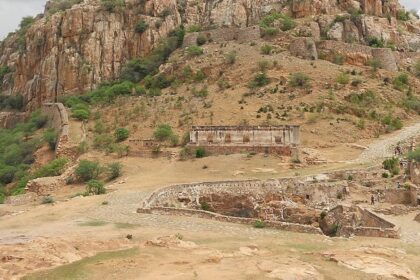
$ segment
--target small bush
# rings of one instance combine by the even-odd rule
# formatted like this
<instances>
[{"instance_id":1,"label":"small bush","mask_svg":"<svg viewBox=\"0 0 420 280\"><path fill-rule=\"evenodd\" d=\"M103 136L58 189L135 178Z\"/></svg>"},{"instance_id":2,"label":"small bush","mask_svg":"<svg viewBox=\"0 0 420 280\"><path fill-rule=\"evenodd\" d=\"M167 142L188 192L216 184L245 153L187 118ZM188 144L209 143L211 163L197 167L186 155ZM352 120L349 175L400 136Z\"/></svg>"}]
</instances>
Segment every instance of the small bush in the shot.
<instances>
[{"instance_id":1,"label":"small bush","mask_svg":"<svg viewBox=\"0 0 420 280\"><path fill-rule=\"evenodd\" d=\"M38 169L34 171L31 177L31 179L46 177L52 177L61 175L64 171L67 164L68 160L64 158L58 158L44 165Z\"/></svg>"},{"instance_id":2,"label":"small bush","mask_svg":"<svg viewBox=\"0 0 420 280\"><path fill-rule=\"evenodd\" d=\"M385 46L385 41L382 39L380 39L376 37L369 37L367 40L367 44L372 47L377 48L384 48Z\"/></svg>"},{"instance_id":3,"label":"small bush","mask_svg":"<svg viewBox=\"0 0 420 280\"><path fill-rule=\"evenodd\" d=\"M54 201L53 197L49 196L46 196L42 198L42 204L50 204L54 203Z\"/></svg>"},{"instance_id":4,"label":"small bush","mask_svg":"<svg viewBox=\"0 0 420 280\"><path fill-rule=\"evenodd\" d=\"M258 61L258 67L261 72L263 72L267 71L267 70L269 67L269 61L265 60L260 60L262 61Z\"/></svg>"},{"instance_id":5,"label":"small bush","mask_svg":"<svg viewBox=\"0 0 420 280\"><path fill-rule=\"evenodd\" d=\"M261 72L256 74L255 74L252 80L248 85L248 87L252 89L252 88L256 88L265 86L265 85L269 84L270 81L265 72Z\"/></svg>"},{"instance_id":6,"label":"small bush","mask_svg":"<svg viewBox=\"0 0 420 280\"><path fill-rule=\"evenodd\" d=\"M382 164L384 169L389 171L391 174L392 175L398 175L400 171L399 164L399 159L394 157L389 159L384 160Z\"/></svg>"},{"instance_id":7,"label":"small bush","mask_svg":"<svg viewBox=\"0 0 420 280\"><path fill-rule=\"evenodd\" d=\"M105 194L106 190L103 182L96 180L90 180L87 182L86 189L86 193L89 195L96 195Z\"/></svg>"},{"instance_id":8,"label":"small bush","mask_svg":"<svg viewBox=\"0 0 420 280\"><path fill-rule=\"evenodd\" d=\"M345 85L349 83L350 79L349 75L344 73L341 73L337 76L336 81L336 82L340 84Z\"/></svg>"},{"instance_id":9,"label":"small bush","mask_svg":"<svg viewBox=\"0 0 420 280\"><path fill-rule=\"evenodd\" d=\"M140 33L140 34L146 31L149 26L144 20L142 20L138 22L135 27L135 31L136 33Z\"/></svg>"},{"instance_id":10,"label":"small bush","mask_svg":"<svg viewBox=\"0 0 420 280\"><path fill-rule=\"evenodd\" d=\"M86 182L96 178L100 175L101 169L99 163L86 160L81 160L75 170L75 174L78 180L82 182Z\"/></svg>"},{"instance_id":11,"label":"small bush","mask_svg":"<svg viewBox=\"0 0 420 280\"><path fill-rule=\"evenodd\" d=\"M101 0L101 5L106 11L111 12L115 11L120 8L124 6L124 0Z\"/></svg>"},{"instance_id":12,"label":"small bush","mask_svg":"<svg viewBox=\"0 0 420 280\"><path fill-rule=\"evenodd\" d=\"M56 147L57 142L58 134L54 129L50 128L50 129L45 130L43 136L43 140L48 143L50 150L54 151Z\"/></svg>"},{"instance_id":13,"label":"small bush","mask_svg":"<svg viewBox=\"0 0 420 280\"><path fill-rule=\"evenodd\" d=\"M389 173L385 172L383 173L382 174L382 178L389 178Z\"/></svg>"},{"instance_id":14,"label":"small bush","mask_svg":"<svg viewBox=\"0 0 420 280\"><path fill-rule=\"evenodd\" d=\"M255 222L254 220L253 227L256 228L260 228L258 229L262 228L265 228L266 225L265 225L264 221L260 220L256 220Z\"/></svg>"},{"instance_id":15,"label":"small bush","mask_svg":"<svg viewBox=\"0 0 420 280\"><path fill-rule=\"evenodd\" d=\"M125 140L129 137L129 130L125 128L117 128L114 133L115 138L117 142L121 142Z\"/></svg>"},{"instance_id":16,"label":"small bush","mask_svg":"<svg viewBox=\"0 0 420 280\"><path fill-rule=\"evenodd\" d=\"M202 158L206 156L206 152L205 149L200 147L201 148L197 148L195 154L196 158Z\"/></svg>"},{"instance_id":17,"label":"small bush","mask_svg":"<svg viewBox=\"0 0 420 280\"><path fill-rule=\"evenodd\" d=\"M310 79L306 74L302 73L298 72L300 73L295 73L291 74L289 82L289 85L293 87L308 88L310 87Z\"/></svg>"},{"instance_id":18,"label":"small bush","mask_svg":"<svg viewBox=\"0 0 420 280\"><path fill-rule=\"evenodd\" d=\"M268 44L263 44L265 45L261 46L261 50L260 48L261 54L267 55L270 55L273 49L273 46Z\"/></svg>"},{"instance_id":19,"label":"small bush","mask_svg":"<svg viewBox=\"0 0 420 280\"><path fill-rule=\"evenodd\" d=\"M89 119L90 113L88 109L74 109L76 110L72 110L72 117L80 121L83 121Z\"/></svg>"},{"instance_id":20,"label":"small bush","mask_svg":"<svg viewBox=\"0 0 420 280\"><path fill-rule=\"evenodd\" d=\"M113 180L121 176L122 172L122 165L119 163L115 162L107 165L108 180Z\"/></svg>"},{"instance_id":21,"label":"small bush","mask_svg":"<svg viewBox=\"0 0 420 280\"><path fill-rule=\"evenodd\" d=\"M200 205L202 210L207 211L211 211L211 207L208 203L204 201L205 202L201 202Z\"/></svg>"},{"instance_id":22,"label":"small bush","mask_svg":"<svg viewBox=\"0 0 420 280\"><path fill-rule=\"evenodd\" d=\"M343 65L345 61L345 59L346 59L344 55L339 54L335 54L332 59L332 61L333 63L339 65Z\"/></svg>"},{"instance_id":23,"label":"small bush","mask_svg":"<svg viewBox=\"0 0 420 280\"><path fill-rule=\"evenodd\" d=\"M194 45L190 46L186 48L186 53L190 56L192 57L202 55L204 53L202 48L198 46Z\"/></svg>"},{"instance_id":24,"label":"small bush","mask_svg":"<svg viewBox=\"0 0 420 280\"><path fill-rule=\"evenodd\" d=\"M410 14L409 12L402 9L400 10L398 10L396 17L399 20L404 21L408 21L410 18Z\"/></svg>"},{"instance_id":25,"label":"small bush","mask_svg":"<svg viewBox=\"0 0 420 280\"><path fill-rule=\"evenodd\" d=\"M170 140L170 139L174 134L172 129L170 125L166 124L160 124L155 130L153 134L154 138L159 141L163 141Z\"/></svg>"},{"instance_id":26,"label":"small bush","mask_svg":"<svg viewBox=\"0 0 420 280\"><path fill-rule=\"evenodd\" d=\"M228 53L225 57L225 59L226 63L231 65L235 64L237 55L236 51L232 51ZM420 69L420 65L419 68ZM420 72L420 70L418 71Z\"/></svg>"},{"instance_id":27,"label":"small bush","mask_svg":"<svg viewBox=\"0 0 420 280\"><path fill-rule=\"evenodd\" d=\"M408 87L409 83L409 78L407 74L405 73L399 73L393 80L393 82L394 88L400 91L402 91Z\"/></svg>"},{"instance_id":28,"label":"small bush","mask_svg":"<svg viewBox=\"0 0 420 280\"><path fill-rule=\"evenodd\" d=\"M203 35L202 34L198 36L196 40L196 44L199 46L206 44L207 40L207 38Z\"/></svg>"},{"instance_id":29,"label":"small bush","mask_svg":"<svg viewBox=\"0 0 420 280\"><path fill-rule=\"evenodd\" d=\"M327 215L327 213L324 209L320 214L320 219L323 220Z\"/></svg>"},{"instance_id":30,"label":"small bush","mask_svg":"<svg viewBox=\"0 0 420 280\"><path fill-rule=\"evenodd\" d=\"M412 161L420 162L420 149L418 148L413 151L408 153L408 158L411 162Z\"/></svg>"}]
</instances>

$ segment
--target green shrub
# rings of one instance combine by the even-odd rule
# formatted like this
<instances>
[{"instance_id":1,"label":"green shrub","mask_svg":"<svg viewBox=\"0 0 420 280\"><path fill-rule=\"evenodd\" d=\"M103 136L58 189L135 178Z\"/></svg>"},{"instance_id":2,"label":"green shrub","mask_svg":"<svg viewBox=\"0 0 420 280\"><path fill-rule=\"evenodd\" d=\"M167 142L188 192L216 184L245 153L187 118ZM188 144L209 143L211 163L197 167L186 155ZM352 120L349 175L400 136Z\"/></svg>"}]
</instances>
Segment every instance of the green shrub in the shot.
<instances>
[{"instance_id":1,"label":"green shrub","mask_svg":"<svg viewBox=\"0 0 420 280\"><path fill-rule=\"evenodd\" d=\"M96 195L105 194L106 192L106 190L104 186L104 183L98 180L90 180L87 182L86 189L86 193L89 195Z\"/></svg>"},{"instance_id":2,"label":"green shrub","mask_svg":"<svg viewBox=\"0 0 420 280\"><path fill-rule=\"evenodd\" d=\"M165 62L172 52L179 47L182 46L183 40L185 34L185 30L181 27L177 27L169 32L167 37L159 43L149 55L140 59L136 59L128 61L128 63L123 66L120 77L121 80L125 80L137 83L146 77L146 76L156 72L160 65Z\"/></svg>"},{"instance_id":3,"label":"green shrub","mask_svg":"<svg viewBox=\"0 0 420 280\"><path fill-rule=\"evenodd\" d=\"M124 0L101 0L101 5L106 11L111 12L115 11L120 8L124 7Z\"/></svg>"},{"instance_id":4,"label":"green shrub","mask_svg":"<svg viewBox=\"0 0 420 280\"><path fill-rule=\"evenodd\" d=\"M137 22L135 26L135 31L136 33L140 33L140 34L144 32L148 29L149 26L147 22L143 20L142 20L138 22Z\"/></svg>"},{"instance_id":5,"label":"green shrub","mask_svg":"<svg viewBox=\"0 0 420 280\"><path fill-rule=\"evenodd\" d=\"M415 73L416 77L420 77L420 60L417 60L415 64L414 70L415 68ZM0 82L1 80L1 71L0 73Z\"/></svg>"},{"instance_id":6,"label":"green shrub","mask_svg":"<svg viewBox=\"0 0 420 280\"><path fill-rule=\"evenodd\" d=\"M207 42L207 38L203 35L201 34L197 37L196 42L196 44L199 46L203 45Z\"/></svg>"},{"instance_id":7,"label":"green shrub","mask_svg":"<svg viewBox=\"0 0 420 280\"><path fill-rule=\"evenodd\" d=\"M82 0L54 0L49 2L48 14L51 15L61 11L64 11L71 8L73 5L78 4L82 2Z\"/></svg>"},{"instance_id":8,"label":"green shrub","mask_svg":"<svg viewBox=\"0 0 420 280\"><path fill-rule=\"evenodd\" d=\"M2 84L3 80L5 75L11 72L10 68L7 66L0 66L0 84Z\"/></svg>"},{"instance_id":9,"label":"green shrub","mask_svg":"<svg viewBox=\"0 0 420 280\"><path fill-rule=\"evenodd\" d=\"M367 42L368 45L375 48L384 48L385 46L385 41L382 39L380 39L376 37L368 37Z\"/></svg>"},{"instance_id":10,"label":"green shrub","mask_svg":"<svg viewBox=\"0 0 420 280\"><path fill-rule=\"evenodd\" d=\"M407 74L405 73L399 73L393 80L393 82L394 88L400 91L402 91L408 87L409 83L409 78Z\"/></svg>"},{"instance_id":11,"label":"green shrub","mask_svg":"<svg viewBox=\"0 0 420 280\"><path fill-rule=\"evenodd\" d=\"M0 109L23 111L25 105L24 102L23 97L21 94L9 95L5 96L7 95L0 94ZM0 81L1 83L1 78Z\"/></svg>"},{"instance_id":12,"label":"green shrub","mask_svg":"<svg viewBox=\"0 0 420 280\"><path fill-rule=\"evenodd\" d=\"M261 19L259 23L260 26L266 34L269 29L273 29L274 24L276 21L280 23L280 29L283 31L287 31L292 29L296 26L296 22L291 18L288 16L281 13L275 12L268 15Z\"/></svg>"},{"instance_id":13,"label":"green shrub","mask_svg":"<svg viewBox=\"0 0 420 280\"><path fill-rule=\"evenodd\" d=\"M80 109L76 109L72 110L72 117L80 121L81 121L89 119L90 113L91 112L87 109L78 108Z\"/></svg>"},{"instance_id":14,"label":"green shrub","mask_svg":"<svg viewBox=\"0 0 420 280\"><path fill-rule=\"evenodd\" d=\"M367 91L359 93L352 93L345 97L346 100L353 104L358 105L356 106L366 107L377 104L376 103L376 96L374 92L370 90Z\"/></svg>"},{"instance_id":15,"label":"green shrub","mask_svg":"<svg viewBox=\"0 0 420 280\"><path fill-rule=\"evenodd\" d=\"M400 11L399 9L396 15L396 18L399 20L404 21L408 21L410 18L410 14L409 12L402 9Z\"/></svg>"},{"instance_id":16,"label":"green shrub","mask_svg":"<svg viewBox=\"0 0 420 280\"><path fill-rule=\"evenodd\" d=\"M194 56L198 56L203 54L204 53L202 48L198 46L194 45L193 45L191 46L190 46L186 48L186 52L189 56L193 57Z\"/></svg>"},{"instance_id":17,"label":"green shrub","mask_svg":"<svg viewBox=\"0 0 420 280\"><path fill-rule=\"evenodd\" d=\"M310 79L306 74L299 72L297 73L292 73L290 76L289 85L293 87L308 88L310 87Z\"/></svg>"},{"instance_id":18,"label":"green shrub","mask_svg":"<svg viewBox=\"0 0 420 280\"><path fill-rule=\"evenodd\" d=\"M349 83L350 79L349 75L344 73L341 73L337 76L336 81L336 82L340 84L345 85Z\"/></svg>"},{"instance_id":19,"label":"green shrub","mask_svg":"<svg viewBox=\"0 0 420 280\"><path fill-rule=\"evenodd\" d=\"M114 133L115 138L117 142L121 142L125 140L129 137L129 130L125 128L117 128Z\"/></svg>"},{"instance_id":20,"label":"green shrub","mask_svg":"<svg viewBox=\"0 0 420 280\"><path fill-rule=\"evenodd\" d=\"M339 54L335 54L332 59L332 62L335 64L339 65L343 65L345 61L346 57L343 55Z\"/></svg>"},{"instance_id":21,"label":"green shrub","mask_svg":"<svg viewBox=\"0 0 420 280\"><path fill-rule=\"evenodd\" d=\"M398 117L393 118L389 113L388 115L384 116L381 121L384 126L386 126L386 130L387 132L391 132L396 130L400 130L403 126L401 119Z\"/></svg>"},{"instance_id":22,"label":"green shrub","mask_svg":"<svg viewBox=\"0 0 420 280\"><path fill-rule=\"evenodd\" d=\"M187 28L187 32L190 33L197 32L201 31L201 27L198 25L189 25Z\"/></svg>"},{"instance_id":23,"label":"green shrub","mask_svg":"<svg viewBox=\"0 0 420 280\"><path fill-rule=\"evenodd\" d=\"M265 228L266 226L264 222L265 221L260 220L256 220L255 222L254 220L253 227L256 228L260 228L258 229L262 228Z\"/></svg>"},{"instance_id":24,"label":"green shrub","mask_svg":"<svg viewBox=\"0 0 420 280\"><path fill-rule=\"evenodd\" d=\"M327 213L324 209L320 214L320 219L323 220L327 215Z\"/></svg>"},{"instance_id":25,"label":"green shrub","mask_svg":"<svg viewBox=\"0 0 420 280\"><path fill-rule=\"evenodd\" d=\"M258 67L261 72L264 72L268 70L269 66L269 61L265 60L261 60L259 61L258 62Z\"/></svg>"},{"instance_id":26,"label":"green shrub","mask_svg":"<svg viewBox=\"0 0 420 280\"><path fill-rule=\"evenodd\" d=\"M81 160L75 170L75 174L78 180L82 182L86 182L96 178L100 175L101 169L99 163L86 160Z\"/></svg>"},{"instance_id":27,"label":"green shrub","mask_svg":"<svg viewBox=\"0 0 420 280\"><path fill-rule=\"evenodd\" d=\"M248 87L252 89L252 88L256 88L264 86L268 84L269 84L270 81L265 72L261 72L256 74L255 74L252 80L248 85Z\"/></svg>"},{"instance_id":28,"label":"green shrub","mask_svg":"<svg viewBox=\"0 0 420 280\"><path fill-rule=\"evenodd\" d=\"M399 164L399 159L394 157L389 159L384 160L382 164L384 169L389 171L391 174L392 175L398 175L400 171Z\"/></svg>"},{"instance_id":29,"label":"green shrub","mask_svg":"<svg viewBox=\"0 0 420 280\"><path fill-rule=\"evenodd\" d=\"M413 151L408 153L408 158L411 162L412 161L420 162L420 149L418 148L417 148Z\"/></svg>"},{"instance_id":30,"label":"green shrub","mask_svg":"<svg viewBox=\"0 0 420 280\"><path fill-rule=\"evenodd\" d=\"M205 211L211 211L211 206L206 202L204 201L200 203L201 209Z\"/></svg>"},{"instance_id":31,"label":"green shrub","mask_svg":"<svg viewBox=\"0 0 420 280\"><path fill-rule=\"evenodd\" d=\"M54 160L49 163L42 166L39 169L35 170L31 176L31 180L32 179L47 177L53 177L61 175L63 173L68 162L68 160L64 158L59 158Z\"/></svg>"},{"instance_id":32,"label":"green shrub","mask_svg":"<svg viewBox=\"0 0 420 280\"><path fill-rule=\"evenodd\" d=\"M50 204L54 203L54 201L53 197L49 196L44 196L42 199L42 204Z\"/></svg>"},{"instance_id":33,"label":"green shrub","mask_svg":"<svg viewBox=\"0 0 420 280\"><path fill-rule=\"evenodd\" d=\"M389 178L389 173L385 172L382 173L382 178Z\"/></svg>"},{"instance_id":34,"label":"green shrub","mask_svg":"<svg viewBox=\"0 0 420 280\"><path fill-rule=\"evenodd\" d=\"M55 150L58 138L58 134L54 129L50 128L50 129L45 130L43 136L43 140L48 143L50 150L54 151Z\"/></svg>"},{"instance_id":35,"label":"green shrub","mask_svg":"<svg viewBox=\"0 0 420 280\"><path fill-rule=\"evenodd\" d=\"M206 152L204 148L199 147L198 149L197 147L195 154L196 158L202 158L206 156Z\"/></svg>"},{"instance_id":36,"label":"green shrub","mask_svg":"<svg viewBox=\"0 0 420 280\"><path fill-rule=\"evenodd\" d=\"M174 134L170 125L166 124L160 124L155 130L153 134L154 138L159 141L163 141L170 140L170 139Z\"/></svg>"},{"instance_id":37,"label":"green shrub","mask_svg":"<svg viewBox=\"0 0 420 280\"><path fill-rule=\"evenodd\" d=\"M108 180L110 180L110 181L117 178L121 176L122 172L122 166L120 163L116 162L112 163L111 163L106 166L108 175Z\"/></svg>"},{"instance_id":38,"label":"green shrub","mask_svg":"<svg viewBox=\"0 0 420 280\"><path fill-rule=\"evenodd\" d=\"M226 63L231 65L235 64L237 55L237 52L235 51L230 51L225 57L225 59ZM419 71L420 73L420 70Z\"/></svg>"},{"instance_id":39,"label":"green shrub","mask_svg":"<svg viewBox=\"0 0 420 280\"><path fill-rule=\"evenodd\" d=\"M93 145L95 149L104 150L109 150L109 148L114 142L114 137L110 136L112 135L105 134L95 135L93 142Z\"/></svg>"},{"instance_id":40,"label":"green shrub","mask_svg":"<svg viewBox=\"0 0 420 280\"><path fill-rule=\"evenodd\" d=\"M270 55L273 49L273 46L268 44L263 44L265 45L261 46L260 52L262 53L260 54L269 55Z\"/></svg>"}]
</instances>

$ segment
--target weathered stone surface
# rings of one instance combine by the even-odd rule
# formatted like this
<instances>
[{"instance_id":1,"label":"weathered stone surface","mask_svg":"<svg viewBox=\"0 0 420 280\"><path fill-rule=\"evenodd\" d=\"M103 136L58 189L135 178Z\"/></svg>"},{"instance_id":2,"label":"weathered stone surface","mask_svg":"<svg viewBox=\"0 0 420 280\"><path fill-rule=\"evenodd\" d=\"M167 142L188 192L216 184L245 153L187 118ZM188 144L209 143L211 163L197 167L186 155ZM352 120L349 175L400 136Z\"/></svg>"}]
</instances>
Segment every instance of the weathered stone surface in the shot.
<instances>
[{"instance_id":1,"label":"weathered stone surface","mask_svg":"<svg viewBox=\"0 0 420 280\"><path fill-rule=\"evenodd\" d=\"M315 43L311 38L299 38L295 40L290 44L290 50L291 54L297 57L303 58L306 59L314 60L318 59L318 55Z\"/></svg>"}]
</instances>

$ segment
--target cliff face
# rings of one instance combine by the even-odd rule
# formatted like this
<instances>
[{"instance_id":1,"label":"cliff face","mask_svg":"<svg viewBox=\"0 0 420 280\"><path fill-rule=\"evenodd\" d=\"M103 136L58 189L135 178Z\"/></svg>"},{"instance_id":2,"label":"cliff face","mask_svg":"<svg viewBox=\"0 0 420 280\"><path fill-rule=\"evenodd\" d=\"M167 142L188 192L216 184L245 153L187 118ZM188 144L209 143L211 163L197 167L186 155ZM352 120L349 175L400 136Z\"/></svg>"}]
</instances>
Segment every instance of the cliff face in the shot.
<instances>
[{"instance_id":1,"label":"cliff face","mask_svg":"<svg viewBox=\"0 0 420 280\"><path fill-rule=\"evenodd\" d=\"M351 26L341 22L337 22L328 39L343 40L349 36L358 38L364 27L366 35L374 34L382 37L393 36L382 32L384 24L380 24L367 15L381 16L385 14L394 16L401 7L396 0L384 1L378 0L291 0L148 0L125 0L125 7L108 11L102 7L99 0L87 0L62 12L48 15L48 3L44 17L40 16L29 28L24 36L17 34L9 36L0 46L0 66L8 66L12 71L5 75L0 85L0 92L7 94L22 93L28 109L39 107L42 103L55 100L63 94L82 92L93 88L102 82L118 77L122 66L128 59L144 56L170 31L181 24L211 27L238 26L249 26L257 24L261 17L273 11L287 12L297 18L315 16L320 17L311 21L322 30L323 25L331 25L335 14L351 9L361 9L366 15L361 26ZM142 20L148 24L148 28L140 33L135 31L136 24ZM392 32L397 32L397 26L393 17L394 22L389 24ZM410 27L417 32L420 28L412 26Z\"/></svg>"}]
</instances>

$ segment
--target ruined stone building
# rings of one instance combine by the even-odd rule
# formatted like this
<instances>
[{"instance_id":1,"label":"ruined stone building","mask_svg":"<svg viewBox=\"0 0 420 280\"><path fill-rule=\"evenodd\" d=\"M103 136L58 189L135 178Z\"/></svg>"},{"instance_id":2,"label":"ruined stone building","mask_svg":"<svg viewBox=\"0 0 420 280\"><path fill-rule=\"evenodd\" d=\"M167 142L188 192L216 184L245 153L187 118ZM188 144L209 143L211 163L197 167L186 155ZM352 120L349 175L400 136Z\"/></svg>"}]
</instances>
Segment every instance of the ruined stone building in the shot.
<instances>
[{"instance_id":1,"label":"ruined stone building","mask_svg":"<svg viewBox=\"0 0 420 280\"><path fill-rule=\"evenodd\" d=\"M190 135L190 141L189 146L204 147L207 151L215 153L229 153L246 152L269 153L291 156L297 151L300 141L299 126L295 125L286 125L282 126L193 126Z\"/></svg>"}]
</instances>

